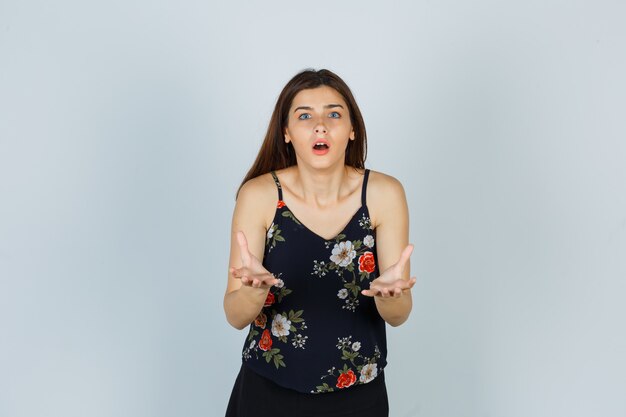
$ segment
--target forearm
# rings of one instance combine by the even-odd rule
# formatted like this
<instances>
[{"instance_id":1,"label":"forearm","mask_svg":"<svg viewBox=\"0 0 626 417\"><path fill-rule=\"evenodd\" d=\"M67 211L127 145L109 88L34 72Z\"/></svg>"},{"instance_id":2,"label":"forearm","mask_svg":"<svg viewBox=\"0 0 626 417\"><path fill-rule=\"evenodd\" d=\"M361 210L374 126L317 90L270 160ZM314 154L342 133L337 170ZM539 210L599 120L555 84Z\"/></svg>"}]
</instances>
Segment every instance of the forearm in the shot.
<instances>
[{"instance_id":1,"label":"forearm","mask_svg":"<svg viewBox=\"0 0 626 417\"><path fill-rule=\"evenodd\" d=\"M224 298L224 308L227 320L232 326L238 329L243 329L253 321L258 315L262 309L268 294L269 288L264 289L260 288L256 288L245 285L236 290L226 294Z\"/></svg>"},{"instance_id":2,"label":"forearm","mask_svg":"<svg viewBox=\"0 0 626 417\"><path fill-rule=\"evenodd\" d=\"M410 289L403 290L403 295L397 298L393 297L388 297L384 298L379 296L375 296L375 303L380 316L390 325L394 327L399 326L407 320L412 308L412 298Z\"/></svg>"}]
</instances>

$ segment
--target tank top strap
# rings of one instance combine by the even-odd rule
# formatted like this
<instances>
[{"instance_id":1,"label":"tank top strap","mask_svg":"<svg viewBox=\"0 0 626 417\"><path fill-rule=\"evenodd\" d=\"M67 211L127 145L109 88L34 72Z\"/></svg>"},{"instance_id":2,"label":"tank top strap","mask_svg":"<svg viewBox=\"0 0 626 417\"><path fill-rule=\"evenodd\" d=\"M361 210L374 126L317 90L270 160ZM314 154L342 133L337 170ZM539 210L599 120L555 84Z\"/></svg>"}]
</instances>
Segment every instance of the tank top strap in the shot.
<instances>
[{"instance_id":1,"label":"tank top strap","mask_svg":"<svg viewBox=\"0 0 626 417\"><path fill-rule=\"evenodd\" d=\"M369 173L369 171L371 170L367 169L365 171L363 183L362 188L362 196L361 200L362 202L362 206L366 206L366 191Z\"/></svg>"},{"instance_id":2,"label":"tank top strap","mask_svg":"<svg viewBox=\"0 0 626 417\"><path fill-rule=\"evenodd\" d=\"M282 188L277 176L274 171L273 169L271 172L271 173L276 184L278 189L278 197L279 201L282 201L283 198L282 193Z\"/></svg>"}]
</instances>

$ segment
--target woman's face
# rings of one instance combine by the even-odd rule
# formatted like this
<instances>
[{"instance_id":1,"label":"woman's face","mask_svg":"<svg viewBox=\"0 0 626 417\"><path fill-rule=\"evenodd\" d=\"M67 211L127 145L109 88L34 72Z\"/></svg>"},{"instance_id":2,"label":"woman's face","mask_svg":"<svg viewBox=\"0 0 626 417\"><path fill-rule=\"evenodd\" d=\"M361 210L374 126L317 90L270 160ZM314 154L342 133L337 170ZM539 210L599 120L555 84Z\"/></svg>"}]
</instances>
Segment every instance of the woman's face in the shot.
<instances>
[{"instance_id":1,"label":"woman's face","mask_svg":"<svg viewBox=\"0 0 626 417\"><path fill-rule=\"evenodd\" d=\"M296 94L290 107L287 125L284 132L285 142L291 142L296 153L298 163L302 162L317 166L325 166L344 161L346 148L349 140L354 140L355 136L351 123L348 107L342 96L333 88L326 86L303 90ZM314 146L319 143L323 143L327 146Z\"/></svg>"}]
</instances>

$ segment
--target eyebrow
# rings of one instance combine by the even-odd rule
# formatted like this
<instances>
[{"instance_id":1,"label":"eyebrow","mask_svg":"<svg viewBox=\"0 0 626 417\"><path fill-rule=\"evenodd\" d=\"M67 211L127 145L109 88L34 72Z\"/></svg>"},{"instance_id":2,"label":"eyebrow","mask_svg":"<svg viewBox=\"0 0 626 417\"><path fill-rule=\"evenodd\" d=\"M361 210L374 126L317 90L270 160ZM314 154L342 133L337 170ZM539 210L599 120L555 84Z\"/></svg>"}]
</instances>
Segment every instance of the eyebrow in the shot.
<instances>
[{"instance_id":1,"label":"eyebrow","mask_svg":"<svg viewBox=\"0 0 626 417\"><path fill-rule=\"evenodd\" d=\"M323 107L327 109L339 107L343 109L345 108L342 105L338 104L328 104ZM309 106L298 106L294 111L294 113L299 110L313 110L313 108Z\"/></svg>"}]
</instances>

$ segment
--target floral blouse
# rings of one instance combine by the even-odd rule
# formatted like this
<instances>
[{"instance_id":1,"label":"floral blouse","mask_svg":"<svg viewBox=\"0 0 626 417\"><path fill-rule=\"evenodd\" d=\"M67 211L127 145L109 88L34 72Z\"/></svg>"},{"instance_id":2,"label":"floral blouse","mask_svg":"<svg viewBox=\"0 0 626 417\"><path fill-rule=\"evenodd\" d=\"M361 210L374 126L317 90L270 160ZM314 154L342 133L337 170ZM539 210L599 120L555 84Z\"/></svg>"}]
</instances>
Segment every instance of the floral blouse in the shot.
<instances>
[{"instance_id":1,"label":"floral blouse","mask_svg":"<svg viewBox=\"0 0 626 417\"><path fill-rule=\"evenodd\" d=\"M371 224L365 198L369 169L366 168L362 188L362 205L336 237L327 240L309 229L291 212L282 199L282 189L275 172L271 172L278 189L278 200L274 218L267 232L263 264L279 281L269 292L263 308L250 327L242 352L242 359L252 370L282 386L306 393L321 393L335 391L370 382L380 373L386 364L386 342L385 323L378 313L373 298L361 295L360 290L369 288L369 283L379 275L375 245L376 234Z\"/></svg>"}]
</instances>

